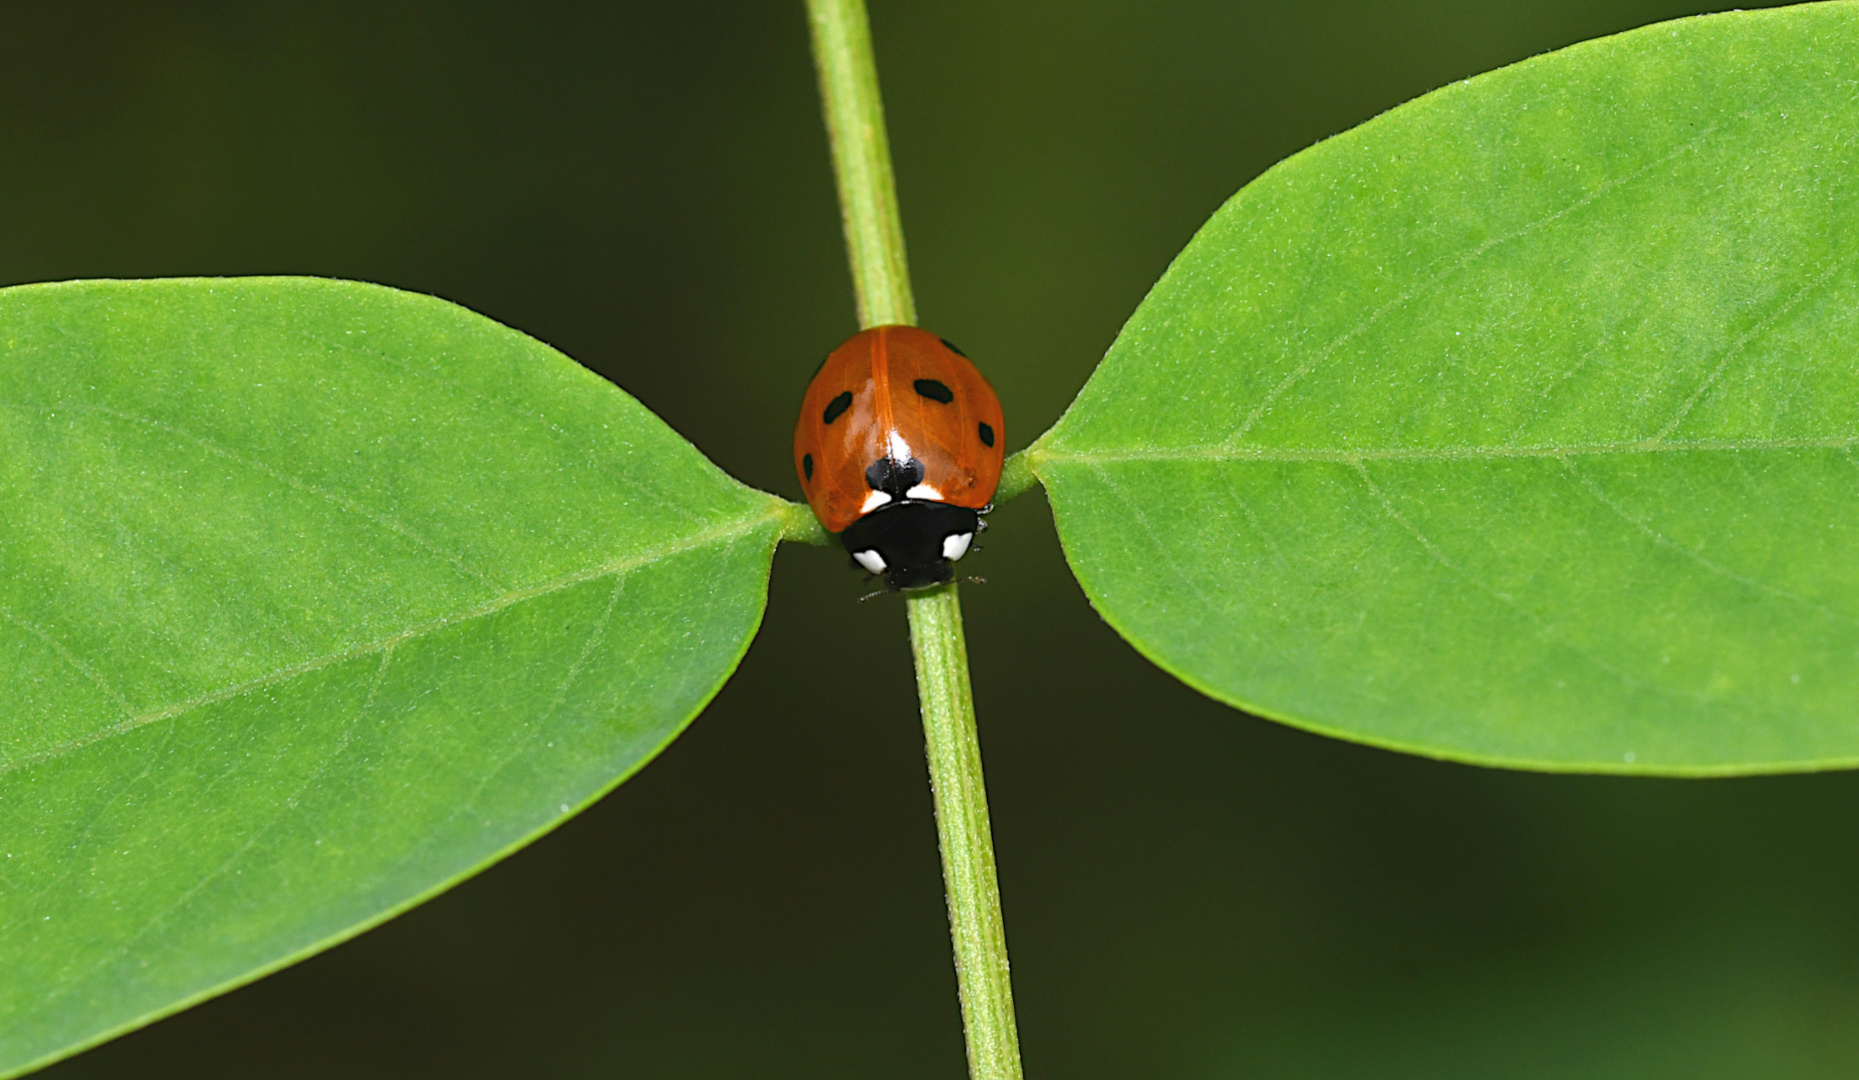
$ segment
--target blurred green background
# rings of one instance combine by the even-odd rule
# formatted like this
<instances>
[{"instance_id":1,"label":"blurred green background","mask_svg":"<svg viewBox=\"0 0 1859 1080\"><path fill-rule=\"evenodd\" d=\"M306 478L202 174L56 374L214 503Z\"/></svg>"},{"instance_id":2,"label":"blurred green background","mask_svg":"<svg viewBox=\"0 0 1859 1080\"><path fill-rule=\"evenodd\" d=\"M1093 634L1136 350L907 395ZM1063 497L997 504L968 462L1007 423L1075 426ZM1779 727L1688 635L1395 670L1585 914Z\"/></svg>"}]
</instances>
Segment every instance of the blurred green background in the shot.
<instances>
[{"instance_id":1,"label":"blurred green background","mask_svg":"<svg viewBox=\"0 0 1859 1080\"><path fill-rule=\"evenodd\" d=\"M1037 1078L1859 1077L1859 775L1686 782L1548 777L1439 764L1319 739L1216 706L1150 667L1096 618L1069 577L1037 493L1001 509L965 598L1028 1075ZM362 278L449 297L550 342L624 386L738 477L798 498L787 454L794 406L820 355L855 328L800 2L137 4L8 4L0 52L0 282L104 276L288 273ZM708 712L652 766L575 822L456 891L346 946L52 1069L52 1077L960 1077L965 1066L901 603L866 602L841 553L789 547L777 557L767 622L745 663ZM1276 160L1438 85L1585 38L1708 9L1676 0L943 0L871 0L922 319L974 355L1003 395L1014 449L1054 420L1168 260L1219 202Z\"/></svg>"}]
</instances>

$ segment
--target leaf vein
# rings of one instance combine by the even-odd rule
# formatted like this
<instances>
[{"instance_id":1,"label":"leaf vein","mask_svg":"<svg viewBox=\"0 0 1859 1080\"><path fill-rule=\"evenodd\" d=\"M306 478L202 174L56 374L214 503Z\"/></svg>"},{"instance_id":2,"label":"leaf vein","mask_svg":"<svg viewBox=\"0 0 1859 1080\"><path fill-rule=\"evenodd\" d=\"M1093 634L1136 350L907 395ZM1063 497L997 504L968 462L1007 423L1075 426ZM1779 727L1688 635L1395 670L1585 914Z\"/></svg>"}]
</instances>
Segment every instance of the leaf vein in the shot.
<instances>
[{"instance_id":1,"label":"leaf vein","mask_svg":"<svg viewBox=\"0 0 1859 1080\"><path fill-rule=\"evenodd\" d=\"M514 605L611 575L625 575L671 557L714 544L727 543L752 532L757 527L777 521L777 503L770 510L740 522L708 529L649 553L616 559L527 588L510 591L472 608L427 621L388 636L281 668L273 672L129 717L122 722L0 765L0 777L198 709L242 696L339 663L379 653L455 625L486 618Z\"/></svg>"},{"instance_id":2,"label":"leaf vein","mask_svg":"<svg viewBox=\"0 0 1859 1080\"><path fill-rule=\"evenodd\" d=\"M1448 257L1442 256L1428 267L1421 280L1330 341L1288 374L1255 406L1234 432L1222 442L1226 447L1236 444L1251 428L1288 390L1326 362L1346 343L1371 329L1394 312L1435 289L1453 275L1497 248L1523 238L1611 194L1653 170L1691 151L1718 129L1714 125L1703 129L1663 156L1608 181L1567 205L1502 236L1487 239L1437 270L1431 270Z\"/></svg>"},{"instance_id":3,"label":"leaf vein","mask_svg":"<svg viewBox=\"0 0 1859 1080\"><path fill-rule=\"evenodd\" d=\"M96 686L104 695L121 708L126 715L133 716L135 711L129 701L95 670L84 662L59 641L42 628L19 618L6 606L0 604L0 616L41 641L67 664Z\"/></svg>"},{"instance_id":4,"label":"leaf vein","mask_svg":"<svg viewBox=\"0 0 1859 1080\"><path fill-rule=\"evenodd\" d=\"M1824 272L1805 283L1789 298L1740 336L1727 348L1719 361L1705 379L1685 400L1675 414L1654 434L1653 439L1664 440L1681 424L1693 408L1718 381L1733 361L1753 342L1765 334L1812 295L1824 289L1859 259L1859 248L1845 257L1837 260Z\"/></svg>"},{"instance_id":5,"label":"leaf vein","mask_svg":"<svg viewBox=\"0 0 1859 1080\"><path fill-rule=\"evenodd\" d=\"M489 578L456 554L445 550L393 516L369 508L359 501L220 445L216 442L161 420L129 413L92 403L73 403L70 407L83 408L127 422L154 428L194 443L206 451L254 470L274 480L327 501L399 536L429 554L441 559L469 578L488 583Z\"/></svg>"},{"instance_id":6,"label":"leaf vein","mask_svg":"<svg viewBox=\"0 0 1859 1080\"><path fill-rule=\"evenodd\" d=\"M1539 444L1504 446L1471 445L1416 448L1399 447L1358 449L1237 447L1138 448L1093 452L1037 451L1036 462L1099 464L1136 461L1287 462L1331 462L1492 460L1676 453L1808 450L1850 450L1859 445L1859 435L1771 439L1671 441L1654 439L1578 444Z\"/></svg>"},{"instance_id":7,"label":"leaf vein","mask_svg":"<svg viewBox=\"0 0 1859 1080\"><path fill-rule=\"evenodd\" d=\"M178 897L153 914L110 955L99 957L87 970L92 973L103 968L112 958L127 958L139 942L181 910L211 884L223 878L272 831L293 805L285 799L261 827L254 829L243 844L225 857L214 870L202 876ZM326 775L330 764L346 750L355 729L372 709L394 654L392 646L382 650L382 657L361 707L350 724L344 730L337 746L324 759L313 774L298 785L298 795L305 793ZM40 1000L38 1006L41 1010L76 991L81 985L78 977L65 977L60 988Z\"/></svg>"},{"instance_id":8,"label":"leaf vein","mask_svg":"<svg viewBox=\"0 0 1859 1080\"><path fill-rule=\"evenodd\" d=\"M1535 627L1544 638L1554 642L1597 669L1611 676L1630 689L1649 692L1663 696L1698 701L1706 700L1702 696L1676 692L1636 678L1612 666L1558 633L1539 616L1512 599L1481 583L1468 571L1454 562L1397 509L1383 490L1372 480L1364 463L1354 462L1354 469L1387 515L1409 533L1428 555L1461 582L1496 601Z\"/></svg>"},{"instance_id":9,"label":"leaf vein","mask_svg":"<svg viewBox=\"0 0 1859 1080\"><path fill-rule=\"evenodd\" d=\"M588 660L603 640L626 580L624 575L618 575L602 614L592 627L579 653L553 695L547 709L537 720L538 727L550 720L582 673ZM468 796L462 799L444 821L426 830L424 841L429 845L445 834L452 823L475 807L479 799L510 765L512 759L506 758L483 776Z\"/></svg>"},{"instance_id":10,"label":"leaf vein","mask_svg":"<svg viewBox=\"0 0 1859 1080\"><path fill-rule=\"evenodd\" d=\"M1565 460L1563 464L1568 473L1588 494L1616 516L1659 546L1675 552L1706 571L1768 595L1807 607L1836 622L1855 623L1859 620L1836 611L1806 597L1736 572L1686 547L1655 529L1644 520L1630 513L1609 496L1589 477L1577 469L1572 461Z\"/></svg>"}]
</instances>

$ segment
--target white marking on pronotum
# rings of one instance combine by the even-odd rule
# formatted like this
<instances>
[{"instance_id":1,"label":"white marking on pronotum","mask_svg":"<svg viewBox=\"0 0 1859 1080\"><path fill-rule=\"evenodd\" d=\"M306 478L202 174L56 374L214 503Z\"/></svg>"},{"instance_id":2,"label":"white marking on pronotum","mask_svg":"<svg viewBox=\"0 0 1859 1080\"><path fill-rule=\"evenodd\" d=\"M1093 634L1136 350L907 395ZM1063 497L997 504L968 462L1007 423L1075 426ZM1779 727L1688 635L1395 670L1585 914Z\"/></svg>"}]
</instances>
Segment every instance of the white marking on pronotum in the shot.
<instances>
[{"instance_id":1,"label":"white marking on pronotum","mask_svg":"<svg viewBox=\"0 0 1859 1080\"><path fill-rule=\"evenodd\" d=\"M913 456L911 448L905 439L895 429L888 434L888 456L893 460L900 463L906 464L912 460Z\"/></svg>"},{"instance_id":2,"label":"white marking on pronotum","mask_svg":"<svg viewBox=\"0 0 1859 1080\"><path fill-rule=\"evenodd\" d=\"M891 496L883 491L871 490L868 494L860 510L860 514L867 513L892 501Z\"/></svg>"},{"instance_id":3,"label":"white marking on pronotum","mask_svg":"<svg viewBox=\"0 0 1859 1080\"><path fill-rule=\"evenodd\" d=\"M927 483L919 483L906 491L905 496L910 499L926 500L939 502L944 501L944 496L937 488Z\"/></svg>"},{"instance_id":4,"label":"white marking on pronotum","mask_svg":"<svg viewBox=\"0 0 1859 1080\"><path fill-rule=\"evenodd\" d=\"M882 573L886 568L887 564L880 554L875 550L866 550L852 553L854 560L872 574Z\"/></svg>"},{"instance_id":5,"label":"white marking on pronotum","mask_svg":"<svg viewBox=\"0 0 1859 1080\"><path fill-rule=\"evenodd\" d=\"M950 560L957 560L964 556L968 550L973 538L973 533L961 533L947 535L943 540L942 553L944 558Z\"/></svg>"}]
</instances>

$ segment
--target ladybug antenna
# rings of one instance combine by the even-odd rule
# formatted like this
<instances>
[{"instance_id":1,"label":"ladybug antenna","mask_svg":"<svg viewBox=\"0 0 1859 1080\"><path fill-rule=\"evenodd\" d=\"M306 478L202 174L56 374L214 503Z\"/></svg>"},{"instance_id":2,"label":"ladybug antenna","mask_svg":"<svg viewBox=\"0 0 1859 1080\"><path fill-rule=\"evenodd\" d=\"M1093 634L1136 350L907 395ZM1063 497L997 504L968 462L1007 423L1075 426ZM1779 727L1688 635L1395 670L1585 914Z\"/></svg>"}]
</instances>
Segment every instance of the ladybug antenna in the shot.
<instances>
[{"instance_id":1,"label":"ladybug antenna","mask_svg":"<svg viewBox=\"0 0 1859 1080\"><path fill-rule=\"evenodd\" d=\"M859 602L862 603L879 596L885 595L893 590L886 588L873 591L864 595L859 598Z\"/></svg>"},{"instance_id":2,"label":"ladybug antenna","mask_svg":"<svg viewBox=\"0 0 1859 1080\"><path fill-rule=\"evenodd\" d=\"M964 582L979 585L983 585L987 584L987 579L977 576L970 576L963 579Z\"/></svg>"}]
</instances>

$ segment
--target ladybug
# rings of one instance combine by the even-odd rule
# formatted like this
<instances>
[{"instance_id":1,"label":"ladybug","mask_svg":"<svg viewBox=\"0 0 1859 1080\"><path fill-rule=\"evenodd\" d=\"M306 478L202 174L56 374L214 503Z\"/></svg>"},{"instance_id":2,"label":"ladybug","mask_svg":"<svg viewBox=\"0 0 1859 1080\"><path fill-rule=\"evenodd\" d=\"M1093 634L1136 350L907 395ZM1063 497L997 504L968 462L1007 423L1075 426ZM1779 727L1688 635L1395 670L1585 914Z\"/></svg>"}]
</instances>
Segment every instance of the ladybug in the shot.
<instances>
[{"instance_id":1,"label":"ladybug","mask_svg":"<svg viewBox=\"0 0 1859 1080\"><path fill-rule=\"evenodd\" d=\"M838 346L823 362L806 391L794 439L794 461L812 510L826 530L837 534L854 561L895 591L926 588L951 581L954 562L967 553L1001 478L1004 451L1003 415L997 395L973 363L955 346L929 332L911 326L891 325L867 329Z\"/></svg>"}]
</instances>

